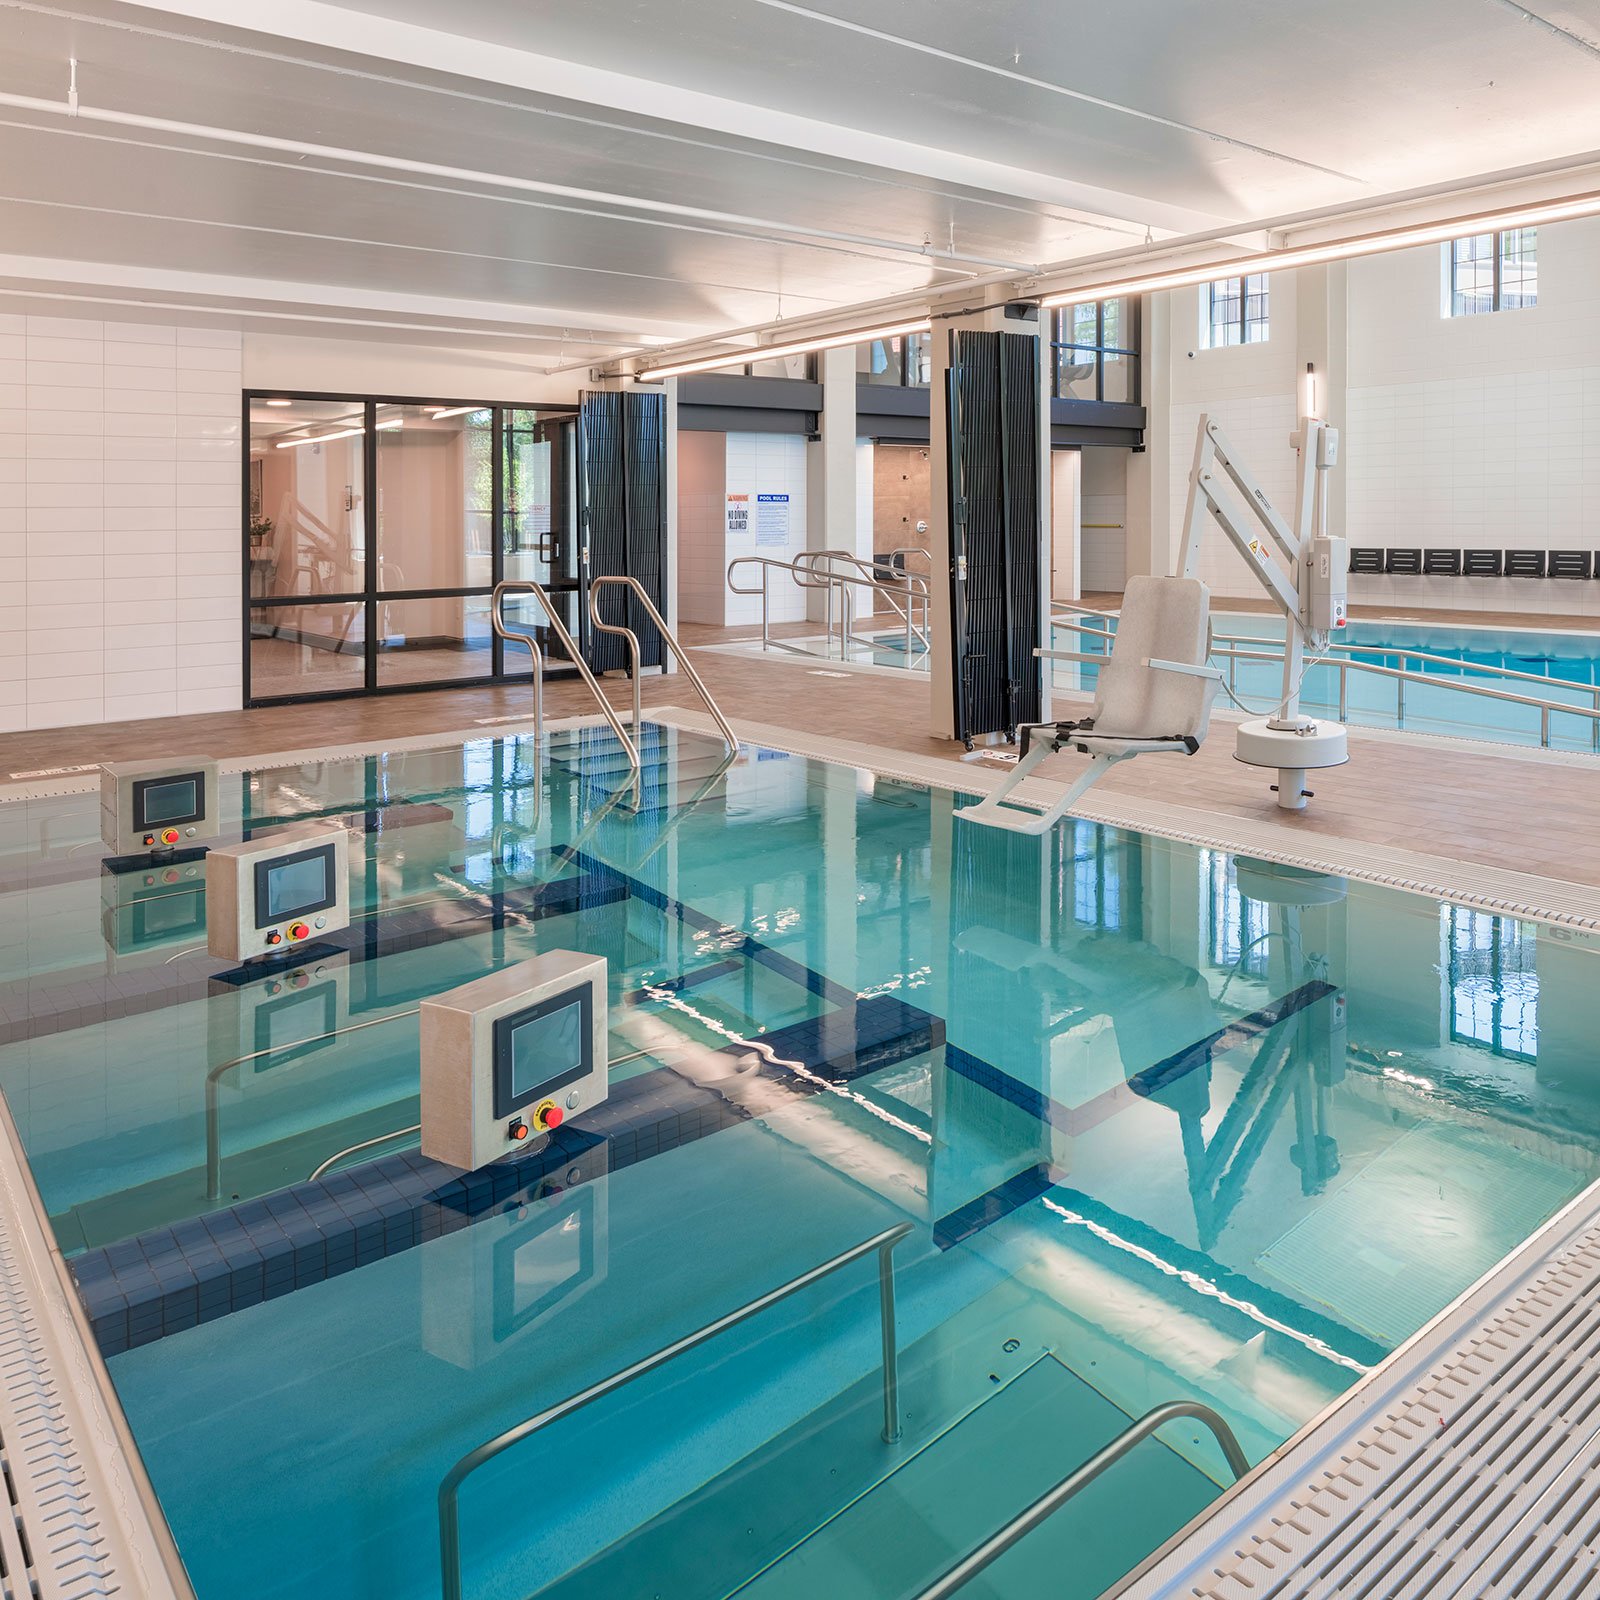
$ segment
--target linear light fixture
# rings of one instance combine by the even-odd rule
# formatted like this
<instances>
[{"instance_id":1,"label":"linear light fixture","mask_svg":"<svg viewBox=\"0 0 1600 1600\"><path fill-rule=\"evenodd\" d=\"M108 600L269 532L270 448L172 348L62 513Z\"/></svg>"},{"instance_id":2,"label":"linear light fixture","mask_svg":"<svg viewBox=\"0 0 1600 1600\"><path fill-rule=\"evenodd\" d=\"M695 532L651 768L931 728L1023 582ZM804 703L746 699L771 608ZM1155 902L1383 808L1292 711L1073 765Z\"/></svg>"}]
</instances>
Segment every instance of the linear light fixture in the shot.
<instances>
[{"instance_id":1,"label":"linear light fixture","mask_svg":"<svg viewBox=\"0 0 1600 1600\"><path fill-rule=\"evenodd\" d=\"M771 345L752 347L743 351L644 368L633 375L639 380L653 380L716 370L730 366L826 350L883 338L930 332L931 322L927 316L916 320Z\"/></svg>"},{"instance_id":2,"label":"linear light fixture","mask_svg":"<svg viewBox=\"0 0 1600 1600\"><path fill-rule=\"evenodd\" d=\"M1481 233L1506 231L1600 214L1600 192L1393 229L1317 244L1266 251L1202 265L1084 285L1040 297L1039 304L1048 307L1197 285L1235 276L1280 271L1449 241Z\"/></svg>"},{"instance_id":3,"label":"linear light fixture","mask_svg":"<svg viewBox=\"0 0 1600 1600\"><path fill-rule=\"evenodd\" d=\"M439 420L488 409L487 405L481 404L475 404L437 410L432 413L432 420Z\"/></svg>"},{"instance_id":4,"label":"linear light fixture","mask_svg":"<svg viewBox=\"0 0 1600 1600\"><path fill-rule=\"evenodd\" d=\"M288 407L294 403L291 399L266 399L265 404L270 407Z\"/></svg>"},{"instance_id":5,"label":"linear light fixture","mask_svg":"<svg viewBox=\"0 0 1600 1600\"><path fill-rule=\"evenodd\" d=\"M363 435L366 431L363 426L333 431L322 435L278 442L276 448L292 448ZM394 430L403 427L404 418L394 418L376 424L376 431Z\"/></svg>"}]
</instances>

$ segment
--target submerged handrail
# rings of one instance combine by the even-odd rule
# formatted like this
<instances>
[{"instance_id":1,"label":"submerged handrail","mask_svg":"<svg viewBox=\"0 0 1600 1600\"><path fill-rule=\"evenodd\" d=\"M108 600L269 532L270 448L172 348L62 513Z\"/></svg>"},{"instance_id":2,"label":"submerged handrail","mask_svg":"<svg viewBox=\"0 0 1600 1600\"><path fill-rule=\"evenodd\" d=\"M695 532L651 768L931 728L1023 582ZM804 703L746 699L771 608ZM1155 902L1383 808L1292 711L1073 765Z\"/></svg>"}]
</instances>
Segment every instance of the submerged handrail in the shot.
<instances>
[{"instance_id":1,"label":"submerged handrail","mask_svg":"<svg viewBox=\"0 0 1600 1600\"><path fill-rule=\"evenodd\" d=\"M634 1363L495 1436L462 1456L442 1479L438 1495L443 1600L462 1600L459 1506L459 1492L464 1480L476 1469L547 1426L608 1395L727 1330L826 1278L837 1270L873 1252L878 1254L884 1388L884 1441L893 1443L900 1435L894 1284L892 1251L913 1230L911 1222L903 1222L890 1227Z\"/></svg>"},{"instance_id":2,"label":"submerged handrail","mask_svg":"<svg viewBox=\"0 0 1600 1600\"><path fill-rule=\"evenodd\" d=\"M634 726L637 734L641 719L641 651L637 635L625 625L604 623L600 613L600 592L605 585L616 585L629 589L657 629L665 646L673 655L714 721L731 757L738 755L739 740L711 694L682 644L669 627L640 581L631 575L607 574L593 577L590 582L589 609L592 622L600 631L625 639L630 652Z\"/></svg>"},{"instance_id":3,"label":"submerged handrail","mask_svg":"<svg viewBox=\"0 0 1600 1600\"><path fill-rule=\"evenodd\" d=\"M532 594L538 601L548 621L623 748L633 772L640 771L641 763L637 747L626 731L543 587L533 580L502 580L493 590L491 612L492 628L499 639L520 641L529 651L532 660L535 697L535 737L543 744L543 689L542 656L538 643L531 634L507 630L502 609L505 595L512 592Z\"/></svg>"},{"instance_id":4,"label":"submerged handrail","mask_svg":"<svg viewBox=\"0 0 1600 1600\"><path fill-rule=\"evenodd\" d=\"M349 1156L396 1139L422 1132L421 1123L362 1141L345 1148L327 1159L311 1172L306 1182L314 1182L331 1168Z\"/></svg>"},{"instance_id":5,"label":"submerged handrail","mask_svg":"<svg viewBox=\"0 0 1600 1600\"><path fill-rule=\"evenodd\" d=\"M206 1199L214 1201L221 1199L221 1133L218 1085L224 1075L243 1064L274 1054L280 1049L296 1049L328 1039L419 1014L420 1007L411 1007L378 1017L344 1025L283 1046L261 1048L238 1056L209 1069L205 1081Z\"/></svg>"},{"instance_id":6,"label":"submerged handrail","mask_svg":"<svg viewBox=\"0 0 1600 1600\"><path fill-rule=\"evenodd\" d=\"M971 1552L946 1570L932 1585L921 1591L915 1600L947 1600L1035 1528L1167 1422L1188 1416L1203 1423L1218 1441L1236 1482L1249 1472L1249 1463L1228 1423L1212 1408L1194 1400L1165 1403L1144 1414L1055 1486Z\"/></svg>"}]
</instances>

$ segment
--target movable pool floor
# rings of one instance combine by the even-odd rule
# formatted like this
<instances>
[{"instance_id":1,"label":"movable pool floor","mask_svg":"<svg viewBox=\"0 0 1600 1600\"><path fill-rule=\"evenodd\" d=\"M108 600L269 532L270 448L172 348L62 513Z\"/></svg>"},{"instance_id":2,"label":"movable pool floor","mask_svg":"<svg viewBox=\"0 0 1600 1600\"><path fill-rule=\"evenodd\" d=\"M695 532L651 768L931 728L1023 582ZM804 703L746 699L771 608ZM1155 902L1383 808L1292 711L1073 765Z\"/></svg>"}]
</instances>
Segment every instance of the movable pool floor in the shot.
<instances>
[{"instance_id":1,"label":"movable pool floor","mask_svg":"<svg viewBox=\"0 0 1600 1600\"><path fill-rule=\"evenodd\" d=\"M224 781L225 835L329 816L350 830L353 927L270 972L231 970L204 955L203 875L192 860L128 873L100 859L94 794L0 804L0 1084L200 1600L431 1600L442 1593L437 1491L451 1465L481 1442L895 1224L902 1438L883 1442L878 1274L862 1259L511 1449L468 1479L462 1495L462 1592L473 1600L724 1600L906 1600L1137 1417L1169 1399L1201 1400L1222 1412L1253 1462L1267 1455L1594 1179L1600 1158L1595 949L1584 935L1080 822L1036 840L961 823L963 796L759 748L739 752L651 723L637 792L609 735L590 729L252 771ZM464 1174L417 1152L419 999L552 947L605 955L610 969L611 1100L537 1153ZM1097 1595L1218 1495L1231 1477L1208 1433L1186 1422L1163 1429L968 1587L988 1600Z\"/></svg>"}]
</instances>

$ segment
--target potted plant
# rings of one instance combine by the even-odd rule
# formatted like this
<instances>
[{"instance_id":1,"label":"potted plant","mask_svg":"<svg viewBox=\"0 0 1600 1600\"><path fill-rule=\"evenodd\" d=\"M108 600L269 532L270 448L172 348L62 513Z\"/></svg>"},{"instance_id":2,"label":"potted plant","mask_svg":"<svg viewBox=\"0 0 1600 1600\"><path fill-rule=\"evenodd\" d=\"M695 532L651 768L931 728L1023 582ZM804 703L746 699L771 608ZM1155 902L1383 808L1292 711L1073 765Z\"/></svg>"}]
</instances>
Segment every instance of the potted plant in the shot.
<instances>
[{"instance_id":1,"label":"potted plant","mask_svg":"<svg viewBox=\"0 0 1600 1600\"><path fill-rule=\"evenodd\" d=\"M249 541L252 555L261 555L265 543L272 533L275 525L273 519L264 515L261 509L259 501L252 502L248 526Z\"/></svg>"}]
</instances>

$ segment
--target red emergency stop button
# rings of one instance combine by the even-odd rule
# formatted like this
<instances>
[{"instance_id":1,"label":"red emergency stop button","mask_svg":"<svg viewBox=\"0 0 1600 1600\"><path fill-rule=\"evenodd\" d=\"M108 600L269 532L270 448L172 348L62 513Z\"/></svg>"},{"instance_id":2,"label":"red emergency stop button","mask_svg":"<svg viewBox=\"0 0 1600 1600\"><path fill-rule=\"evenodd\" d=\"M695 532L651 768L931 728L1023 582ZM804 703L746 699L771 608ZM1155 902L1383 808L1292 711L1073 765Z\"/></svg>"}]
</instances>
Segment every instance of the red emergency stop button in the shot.
<instances>
[{"instance_id":1,"label":"red emergency stop button","mask_svg":"<svg viewBox=\"0 0 1600 1600\"><path fill-rule=\"evenodd\" d=\"M561 1107L551 1100L546 1100L536 1109L533 1115L534 1126L542 1130L557 1127L564 1121L564 1113Z\"/></svg>"},{"instance_id":2,"label":"red emergency stop button","mask_svg":"<svg viewBox=\"0 0 1600 1600\"><path fill-rule=\"evenodd\" d=\"M180 835L177 829L173 828L167 828L162 832L161 837L163 843L168 844L174 844L179 841Z\"/></svg>"},{"instance_id":3,"label":"red emergency stop button","mask_svg":"<svg viewBox=\"0 0 1600 1600\"><path fill-rule=\"evenodd\" d=\"M310 930L309 925L302 921L291 924L287 930L288 937L292 941L303 940L309 936Z\"/></svg>"}]
</instances>

